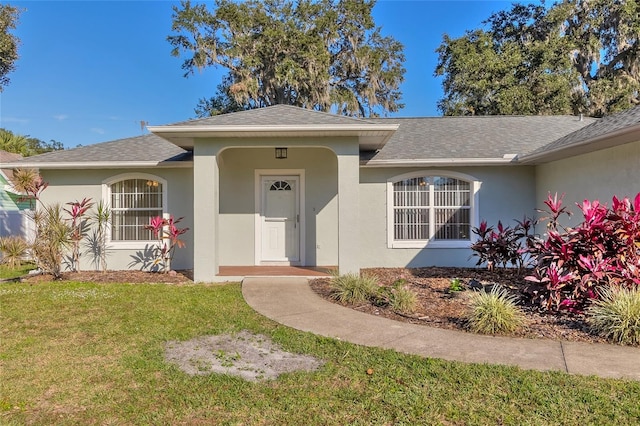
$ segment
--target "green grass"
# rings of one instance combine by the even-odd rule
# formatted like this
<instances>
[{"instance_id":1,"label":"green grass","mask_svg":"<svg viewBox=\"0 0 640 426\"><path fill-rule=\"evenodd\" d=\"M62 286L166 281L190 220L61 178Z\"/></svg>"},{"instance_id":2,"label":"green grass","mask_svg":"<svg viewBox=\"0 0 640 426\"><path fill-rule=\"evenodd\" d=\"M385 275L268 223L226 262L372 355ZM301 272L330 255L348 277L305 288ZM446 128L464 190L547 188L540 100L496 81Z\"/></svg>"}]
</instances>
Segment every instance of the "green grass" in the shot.
<instances>
[{"instance_id":1,"label":"green grass","mask_svg":"<svg viewBox=\"0 0 640 426\"><path fill-rule=\"evenodd\" d=\"M0 279L6 279L19 277L28 273L28 271L34 269L36 265L29 263L21 265L15 268L11 268L5 265L0 264Z\"/></svg>"},{"instance_id":2,"label":"green grass","mask_svg":"<svg viewBox=\"0 0 640 426\"><path fill-rule=\"evenodd\" d=\"M640 382L574 376L558 372L531 372L511 367L463 364L400 354L393 351L367 348L292 330L256 314L243 302L239 284L218 286L67 283L0 284L0 425L169 424L219 424L322 425L417 424L478 425L494 424L531 425L637 424L640 418ZM274 381L253 383L226 375L189 376L163 361L163 346L166 341L244 330L268 335L286 350L313 355L326 361L320 371L288 374Z\"/></svg>"}]
</instances>

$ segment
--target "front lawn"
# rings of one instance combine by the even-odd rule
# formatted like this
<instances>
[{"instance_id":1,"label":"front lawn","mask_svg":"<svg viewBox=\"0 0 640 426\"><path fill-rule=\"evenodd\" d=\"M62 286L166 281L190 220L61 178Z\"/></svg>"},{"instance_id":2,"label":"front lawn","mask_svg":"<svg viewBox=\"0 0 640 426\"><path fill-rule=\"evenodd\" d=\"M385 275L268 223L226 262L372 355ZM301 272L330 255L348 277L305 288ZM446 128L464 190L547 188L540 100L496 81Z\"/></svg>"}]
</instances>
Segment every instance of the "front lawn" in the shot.
<instances>
[{"instance_id":1,"label":"front lawn","mask_svg":"<svg viewBox=\"0 0 640 426\"><path fill-rule=\"evenodd\" d=\"M454 424L459 425L518 424L637 424L640 420L640 382L574 376L557 372L523 371L513 367L473 365L409 356L390 351L362 347L289 329L254 313L243 301L239 285L96 284L92 283L60 282L42 283L0 284L0 424L305 424ZM275 380L255 383L224 375L189 376L164 360L164 342L243 330L265 334L286 350L315 356L326 362L319 371L286 374Z\"/></svg>"},{"instance_id":2,"label":"front lawn","mask_svg":"<svg viewBox=\"0 0 640 426\"><path fill-rule=\"evenodd\" d=\"M9 279L19 277L27 274L31 270L35 269L35 265L31 263L27 263L15 268L11 268L5 265L0 264L0 279Z\"/></svg>"}]
</instances>

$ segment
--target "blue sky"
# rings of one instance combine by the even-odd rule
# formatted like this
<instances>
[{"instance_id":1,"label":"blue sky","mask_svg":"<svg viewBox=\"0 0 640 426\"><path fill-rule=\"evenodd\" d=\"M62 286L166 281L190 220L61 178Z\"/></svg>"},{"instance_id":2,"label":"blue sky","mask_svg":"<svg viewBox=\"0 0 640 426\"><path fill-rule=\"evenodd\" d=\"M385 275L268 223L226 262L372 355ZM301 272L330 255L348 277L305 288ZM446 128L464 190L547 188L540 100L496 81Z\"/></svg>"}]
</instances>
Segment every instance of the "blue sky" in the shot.
<instances>
[{"instance_id":1,"label":"blue sky","mask_svg":"<svg viewBox=\"0 0 640 426\"><path fill-rule=\"evenodd\" d=\"M16 70L10 76L11 82L0 95L0 127L47 141L53 139L64 143L67 148L142 134L141 121L157 126L195 117L194 108L200 98L213 95L224 71L211 69L183 78L182 59L170 56L171 47L165 38L171 33L172 6L180 3L169 1L9 1L24 10L15 34L22 40ZM511 1L420 1L380 0L374 8L375 23L383 28L383 34L392 36L404 44L407 70L402 88L405 109L391 116L438 116L437 101L442 96L441 81L432 75L438 58L435 49L440 45L444 32L454 37L462 36L465 30L477 28L492 12L509 8Z\"/></svg>"}]
</instances>

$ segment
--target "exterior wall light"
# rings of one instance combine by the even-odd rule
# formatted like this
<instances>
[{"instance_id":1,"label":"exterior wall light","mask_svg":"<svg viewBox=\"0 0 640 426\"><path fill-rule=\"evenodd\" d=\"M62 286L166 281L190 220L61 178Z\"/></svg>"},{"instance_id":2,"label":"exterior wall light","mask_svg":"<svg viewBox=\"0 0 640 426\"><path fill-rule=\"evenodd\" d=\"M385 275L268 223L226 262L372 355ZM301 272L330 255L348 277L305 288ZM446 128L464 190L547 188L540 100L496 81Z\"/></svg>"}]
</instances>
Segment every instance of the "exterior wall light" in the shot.
<instances>
[{"instance_id":1,"label":"exterior wall light","mask_svg":"<svg viewBox=\"0 0 640 426\"><path fill-rule=\"evenodd\" d=\"M275 150L275 158L278 159L286 159L287 157L287 148L280 147L276 147Z\"/></svg>"}]
</instances>

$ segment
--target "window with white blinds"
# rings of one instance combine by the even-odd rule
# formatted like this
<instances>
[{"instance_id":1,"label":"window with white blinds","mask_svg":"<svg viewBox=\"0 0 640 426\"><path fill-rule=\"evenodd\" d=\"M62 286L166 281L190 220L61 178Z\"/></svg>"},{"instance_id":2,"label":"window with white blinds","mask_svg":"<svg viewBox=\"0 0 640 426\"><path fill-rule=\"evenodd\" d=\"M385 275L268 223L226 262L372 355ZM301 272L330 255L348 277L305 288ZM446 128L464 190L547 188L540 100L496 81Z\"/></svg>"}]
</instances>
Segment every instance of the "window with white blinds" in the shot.
<instances>
[{"instance_id":1,"label":"window with white blinds","mask_svg":"<svg viewBox=\"0 0 640 426\"><path fill-rule=\"evenodd\" d=\"M144 227L150 224L151 217L163 216L163 184L157 180L151 179L125 179L113 183L109 186L110 194L111 220L111 241L148 241L156 239L153 233Z\"/></svg>"},{"instance_id":2,"label":"window with white blinds","mask_svg":"<svg viewBox=\"0 0 640 426\"><path fill-rule=\"evenodd\" d=\"M453 241L470 240L471 232L471 212L473 196L471 182L457 178L441 176L424 176L422 177L413 177L393 182L392 187L393 230L392 237L394 241Z\"/></svg>"}]
</instances>

